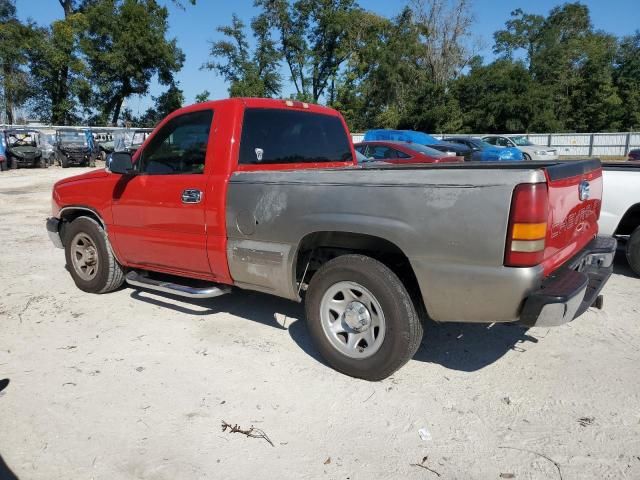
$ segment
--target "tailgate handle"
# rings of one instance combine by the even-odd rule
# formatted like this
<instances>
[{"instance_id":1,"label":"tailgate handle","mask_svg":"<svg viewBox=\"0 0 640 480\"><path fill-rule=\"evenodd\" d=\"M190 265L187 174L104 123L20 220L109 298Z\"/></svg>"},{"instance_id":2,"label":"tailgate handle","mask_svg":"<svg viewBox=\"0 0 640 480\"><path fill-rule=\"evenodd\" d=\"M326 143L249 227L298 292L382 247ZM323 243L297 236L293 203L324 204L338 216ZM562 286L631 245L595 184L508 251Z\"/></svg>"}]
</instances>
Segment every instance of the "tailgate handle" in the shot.
<instances>
[{"instance_id":1,"label":"tailgate handle","mask_svg":"<svg viewBox=\"0 0 640 480\"><path fill-rule=\"evenodd\" d=\"M201 202L202 198L202 191L195 189L187 189L182 192L182 203L189 204L197 204Z\"/></svg>"}]
</instances>

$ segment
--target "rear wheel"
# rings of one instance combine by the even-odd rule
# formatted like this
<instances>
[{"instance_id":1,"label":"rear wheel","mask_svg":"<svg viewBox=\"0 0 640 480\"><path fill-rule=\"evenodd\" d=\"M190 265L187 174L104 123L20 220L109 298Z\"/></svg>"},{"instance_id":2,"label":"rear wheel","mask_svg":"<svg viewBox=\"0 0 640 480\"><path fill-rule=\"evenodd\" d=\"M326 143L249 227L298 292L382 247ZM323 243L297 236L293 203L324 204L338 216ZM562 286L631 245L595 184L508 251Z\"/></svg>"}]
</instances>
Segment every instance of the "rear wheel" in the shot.
<instances>
[{"instance_id":1,"label":"rear wheel","mask_svg":"<svg viewBox=\"0 0 640 480\"><path fill-rule=\"evenodd\" d=\"M638 275L640 275L640 226L634 230L627 243L626 248L626 254L629 264L634 272Z\"/></svg>"},{"instance_id":2,"label":"rear wheel","mask_svg":"<svg viewBox=\"0 0 640 480\"><path fill-rule=\"evenodd\" d=\"M79 217L70 224L64 231L65 252L67 266L77 287L86 292L93 293L106 293L117 289L124 283L124 271L122 267L117 261L111 249L105 232L98 222L89 217Z\"/></svg>"},{"instance_id":3,"label":"rear wheel","mask_svg":"<svg viewBox=\"0 0 640 480\"><path fill-rule=\"evenodd\" d=\"M335 369L348 375L374 381L385 379L409 361L417 350L422 339L423 329L410 295L395 273L379 261L363 255L344 255L325 263L311 279L305 302L307 325L315 345L325 360Z\"/></svg>"},{"instance_id":4,"label":"rear wheel","mask_svg":"<svg viewBox=\"0 0 640 480\"><path fill-rule=\"evenodd\" d=\"M48 166L46 158L43 156L39 159L38 163L38 167L41 168L47 168Z\"/></svg>"},{"instance_id":5,"label":"rear wheel","mask_svg":"<svg viewBox=\"0 0 640 480\"><path fill-rule=\"evenodd\" d=\"M6 171L8 168L8 164L7 166L8 161L6 158L4 161L0 162L0 171Z\"/></svg>"}]
</instances>

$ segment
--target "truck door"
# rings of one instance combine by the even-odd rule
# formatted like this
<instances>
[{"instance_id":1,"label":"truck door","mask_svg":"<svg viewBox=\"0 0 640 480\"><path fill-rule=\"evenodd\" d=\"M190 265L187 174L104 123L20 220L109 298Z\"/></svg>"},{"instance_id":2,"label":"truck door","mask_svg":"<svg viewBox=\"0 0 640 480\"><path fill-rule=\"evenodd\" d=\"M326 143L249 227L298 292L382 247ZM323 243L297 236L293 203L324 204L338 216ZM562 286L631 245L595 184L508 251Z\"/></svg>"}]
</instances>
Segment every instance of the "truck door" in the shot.
<instances>
[{"instance_id":1,"label":"truck door","mask_svg":"<svg viewBox=\"0 0 640 480\"><path fill-rule=\"evenodd\" d=\"M137 175L123 176L114 189L112 208L114 226L110 226L117 244L118 252L127 263L178 274L186 274L207 277L211 275L207 254L205 212L205 195L208 177L205 173L205 165L212 160L207 153L214 112L208 109L186 113L173 118L163 125L137 155L135 166Z\"/></svg>"}]
</instances>

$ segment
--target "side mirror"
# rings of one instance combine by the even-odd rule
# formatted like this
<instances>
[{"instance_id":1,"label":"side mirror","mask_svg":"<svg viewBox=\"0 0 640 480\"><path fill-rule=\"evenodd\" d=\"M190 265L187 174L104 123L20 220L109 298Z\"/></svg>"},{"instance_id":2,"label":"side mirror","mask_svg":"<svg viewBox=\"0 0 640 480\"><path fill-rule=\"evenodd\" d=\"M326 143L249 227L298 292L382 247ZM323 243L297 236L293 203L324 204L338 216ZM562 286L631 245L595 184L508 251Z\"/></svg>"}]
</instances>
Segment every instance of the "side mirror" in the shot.
<instances>
[{"instance_id":1,"label":"side mirror","mask_svg":"<svg viewBox=\"0 0 640 480\"><path fill-rule=\"evenodd\" d=\"M128 175L133 174L134 170L132 158L131 154L127 152L112 152L107 158L105 167L107 171L117 174Z\"/></svg>"}]
</instances>

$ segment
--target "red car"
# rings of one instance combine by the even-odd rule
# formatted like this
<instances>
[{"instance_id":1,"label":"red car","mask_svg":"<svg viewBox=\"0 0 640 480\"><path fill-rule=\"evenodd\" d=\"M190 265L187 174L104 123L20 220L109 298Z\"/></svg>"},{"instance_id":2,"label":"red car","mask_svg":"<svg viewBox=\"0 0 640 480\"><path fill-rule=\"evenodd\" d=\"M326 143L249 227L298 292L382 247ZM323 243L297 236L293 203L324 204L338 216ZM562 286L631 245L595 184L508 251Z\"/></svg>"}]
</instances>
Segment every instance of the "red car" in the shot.
<instances>
[{"instance_id":1,"label":"red car","mask_svg":"<svg viewBox=\"0 0 640 480\"><path fill-rule=\"evenodd\" d=\"M423 145L414 143L398 141L368 141L355 144L355 150L364 155L371 162L380 162L397 164L422 163L459 163L464 161L464 157L451 155Z\"/></svg>"}]
</instances>

